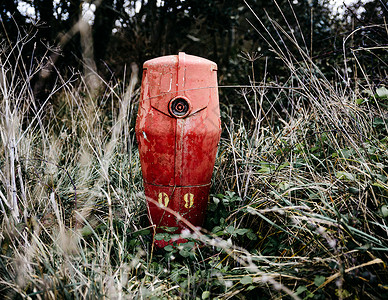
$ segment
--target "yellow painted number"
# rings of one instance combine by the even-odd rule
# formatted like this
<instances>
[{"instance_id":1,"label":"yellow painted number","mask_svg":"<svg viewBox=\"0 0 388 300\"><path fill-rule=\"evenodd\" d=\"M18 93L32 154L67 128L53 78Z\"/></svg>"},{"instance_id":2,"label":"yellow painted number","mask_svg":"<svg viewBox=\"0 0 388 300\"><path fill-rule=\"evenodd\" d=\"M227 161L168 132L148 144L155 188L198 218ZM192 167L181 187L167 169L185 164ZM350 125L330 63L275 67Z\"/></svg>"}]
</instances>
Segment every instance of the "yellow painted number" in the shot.
<instances>
[{"instance_id":1,"label":"yellow painted number","mask_svg":"<svg viewBox=\"0 0 388 300\"><path fill-rule=\"evenodd\" d=\"M160 192L158 195L158 201L160 204L165 206L166 207L167 207L169 202L169 198L167 194L163 192Z\"/></svg>"},{"instance_id":2,"label":"yellow painted number","mask_svg":"<svg viewBox=\"0 0 388 300\"><path fill-rule=\"evenodd\" d=\"M186 194L184 196L185 205L185 208L191 208L193 206L194 202L194 195L190 193Z\"/></svg>"}]
</instances>

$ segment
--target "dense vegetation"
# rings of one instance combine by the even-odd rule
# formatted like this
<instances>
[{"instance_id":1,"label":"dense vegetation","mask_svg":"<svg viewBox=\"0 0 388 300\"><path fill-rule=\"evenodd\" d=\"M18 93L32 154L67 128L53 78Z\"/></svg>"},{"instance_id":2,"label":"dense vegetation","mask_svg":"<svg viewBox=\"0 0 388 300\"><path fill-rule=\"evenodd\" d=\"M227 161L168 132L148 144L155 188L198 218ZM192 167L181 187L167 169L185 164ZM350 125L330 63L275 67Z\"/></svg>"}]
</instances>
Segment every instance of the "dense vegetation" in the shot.
<instances>
[{"instance_id":1,"label":"dense vegetation","mask_svg":"<svg viewBox=\"0 0 388 300\"><path fill-rule=\"evenodd\" d=\"M64 299L82 298L225 299L289 299L383 299L388 297L388 273L386 268L388 244L388 152L387 26L385 21L388 11L383 1L359 2L347 8L341 18L331 13L327 1L229 1L141 1L105 0L96 6L93 25L79 17L85 4L81 0L49 2L44 0L24 1L35 6L36 20L32 21L17 9L18 1L1 1L2 39L0 53L0 201L1 217L0 294L1 298ZM204 228L185 232L188 243L159 249L154 246L155 239L171 239L172 233L155 234L148 222L134 131L140 78L139 68L146 59L179 51L206 57L218 62L223 128L213 179L212 193Z\"/></svg>"}]
</instances>

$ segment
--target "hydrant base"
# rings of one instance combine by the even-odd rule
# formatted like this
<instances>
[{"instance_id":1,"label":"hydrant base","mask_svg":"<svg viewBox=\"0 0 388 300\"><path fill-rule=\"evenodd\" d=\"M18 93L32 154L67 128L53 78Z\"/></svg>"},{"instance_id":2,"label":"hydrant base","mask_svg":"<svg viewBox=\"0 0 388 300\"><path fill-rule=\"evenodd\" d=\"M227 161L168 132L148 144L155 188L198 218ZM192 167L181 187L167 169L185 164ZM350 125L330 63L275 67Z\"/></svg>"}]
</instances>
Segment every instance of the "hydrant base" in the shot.
<instances>
[{"instance_id":1,"label":"hydrant base","mask_svg":"<svg viewBox=\"0 0 388 300\"><path fill-rule=\"evenodd\" d=\"M149 217L152 224L156 225L157 228L157 232L163 232L162 227L177 227L176 233L180 233L184 229L189 228L191 223L194 226L202 226L205 218L205 213L209 199L209 195L210 185L176 187L174 186L162 186L144 183L145 193L147 200Z\"/></svg>"}]
</instances>

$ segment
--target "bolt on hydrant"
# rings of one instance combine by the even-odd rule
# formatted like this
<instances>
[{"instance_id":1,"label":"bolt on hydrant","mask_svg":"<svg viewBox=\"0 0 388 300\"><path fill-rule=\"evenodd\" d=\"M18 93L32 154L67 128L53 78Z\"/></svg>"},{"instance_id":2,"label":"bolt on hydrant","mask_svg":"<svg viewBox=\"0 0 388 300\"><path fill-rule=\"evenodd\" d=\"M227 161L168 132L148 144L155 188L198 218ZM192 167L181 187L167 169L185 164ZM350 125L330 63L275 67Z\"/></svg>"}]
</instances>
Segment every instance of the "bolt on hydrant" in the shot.
<instances>
[{"instance_id":1,"label":"bolt on hydrant","mask_svg":"<svg viewBox=\"0 0 388 300\"><path fill-rule=\"evenodd\" d=\"M138 144L149 217L151 223L156 226L156 232L163 232L163 227L178 227L177 233L186 227L181 219L185 219L195 226L202 226L209 198L209 192L218 144L220 139L221 127L217 80L217 65L213 62L206 59L186 54L182 52L177 55L165 56L149 60L144 63L140 102L136 123L136 133ZM162 247L166 246L170 242L156 241L157 246Z\"/></svg>"}]
</instances>

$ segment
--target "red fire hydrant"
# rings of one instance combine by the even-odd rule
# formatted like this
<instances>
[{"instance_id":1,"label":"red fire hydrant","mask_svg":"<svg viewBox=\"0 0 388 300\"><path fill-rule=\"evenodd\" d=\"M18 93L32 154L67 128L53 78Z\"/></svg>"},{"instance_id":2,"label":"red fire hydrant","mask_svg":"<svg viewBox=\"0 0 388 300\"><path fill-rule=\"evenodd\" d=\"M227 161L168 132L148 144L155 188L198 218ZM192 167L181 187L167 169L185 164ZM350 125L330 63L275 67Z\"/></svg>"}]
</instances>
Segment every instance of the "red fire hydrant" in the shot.
<instances>
[{"instance_id":1,"label":"red fire hydrant","mask_svg":"<svg viewBox=\"0 0 388 300\"><path fill-rule=\"evenodd\" d=\"M210 186L221 129L217 81L217 64L206 59L186 54L181 52L177 55L166 56L153 59L144 63L140 102L136 123L136 131L149 216L151 223L155 225L158 232L162 231L162 227L177 227L181 230L186 227L171 210L177 213L195 226L201 226L204 221L206 208L208 203ZM158 242L158 246L164 247L169 242ZM170 212L164 208L169 207Z\"/></svg>"}]
</instances>

